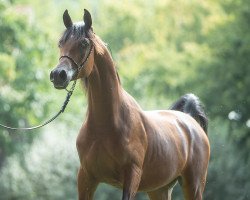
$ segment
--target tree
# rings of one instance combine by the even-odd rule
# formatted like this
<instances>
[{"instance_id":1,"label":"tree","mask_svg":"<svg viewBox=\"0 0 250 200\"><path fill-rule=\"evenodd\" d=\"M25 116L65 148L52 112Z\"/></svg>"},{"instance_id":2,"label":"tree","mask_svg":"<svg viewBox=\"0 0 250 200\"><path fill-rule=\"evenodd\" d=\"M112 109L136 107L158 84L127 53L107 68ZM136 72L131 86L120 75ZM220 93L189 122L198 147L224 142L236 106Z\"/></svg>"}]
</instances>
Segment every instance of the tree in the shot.
<instances>
[{"instance_id":1,"label":"tree","mask_svg":"<svg viewBox=\"0 0 250 200\"><path fill-rule=\"evenodd\" d=\"M250 146L250 129L248 124L250 117L250 94L249 89L250 81L249 76L250 78L250 35L249 37L250 28L249 24L250 16L249 2L245 0L235 1L229 1L220 1L221 8L224 16L222 20L218 23L208 32L206 41L210 49L212 60L203 63L204 67L203 73L198 75L198 80L202 82L206 85L206 90L203 90L202 95L204 99L211 116L212 117L218 116L222 118L227 119L230 112L234 111L238 117L235 118L231 116L231 137L234 142L239 145L241 150L243 145L244 147L245 158L248 163L250 156L249 152Z\"/></svg>"},{"instance_id":2,"label":"tree","mask_svg":"<svg viewBox=\"0 0 250 200\"><path fill-rule=\"evenodd\" d=\"M177 0L149 1L139 0L128 2L104 0L94 0L88 3L84 1L69 1L63 0L61 5L57 2L46 0L40 1L20 0L22 1L0 1L0 36L2 40L0 46L0 122L13 125L24 125L35 124L46 116L48 112L53 112L56 104L52 102L64 98L64 94L54 90L50 85L47 77L51 68L51 63L55 64L56 44L63 28L62 19L63 10L67 7L75 19L81 20L83 8L88 8L92 14L94 23L94 32L109 44L123 84L127 91L133 95L144 109L166 109L180 96L188 92L192 92L199 96L203 102L210 119L209 124L209 136L212 154L208 174L208 181L205 192L205 199L247 199L249 184L249 129L246 125L250 111L248 86L249 82L249 50L250 46L249 31L249 4L247 0L205 1L191 1ZM8 197L15 197L21 199L35 198L58 199L65 197L74 199L76 195L75 187L76 175L75 170L79 165L75 151L68 149L68 142L75 134L70 134L62 138L62 145L53 152L55 144L50 145L49 140L38 137L34 143L32 135L21 135L0 129L0 158L9 156L2 170L0 179L7 183L11 180L13 184L0 185L0 190L5 191ZM56 128L49 133L55 134L62 123L66 125L62 131L66 134L72 130L77 131L82 122L86 98L82 97L82 92L76 90L66 111L55 124ZM101 185L95 195L97 199L119 199L121 193L106 185ZM174 190L174 199L183 199L179 188ZM233 117L234 121L228 121L228 114L234 110L238 118ZM52 188L46 186L47 180L51 181ZM22 157L16 156L17 152L24 152ZM55 167L56 163L60 163L61 169ZM138 196L138 199L145 199L145 196ZM22 6L16 3L24 2ZM61 182L66 183L62 188ZM47 146L43 152L41 148ZM48 100L50 105L45 105ZM20 172L20 176L15 173Z\"/></svg>"},{"instance_id":3,"label":"tree","mask_svg":"<svg viewBox=\"0 0 250 200\"><path fill-rule=\"evenodd\" d=\"M0 72L1 76L0 83L0 123L12 126L28 126L31 124L38 123L47 114L48 110L45 103L48 99L44 98L43 91L45 91L48 83L43 81L43 77L47 74L44 68L39 68L36 66L45 66L50 64L51 52L49 51L50 41L47 34L43 32L39 29L38 25L32 22L32 10L27 6L14 6L8 1L0 1L0 36L1 40L0 47ZM6 156L10 155L15 152L21 153L24 150L23 145L30 143L35 135L33 134L23 134L7 130L0 128L0 166L1 166Z\"/></svg>"}]
</instances>

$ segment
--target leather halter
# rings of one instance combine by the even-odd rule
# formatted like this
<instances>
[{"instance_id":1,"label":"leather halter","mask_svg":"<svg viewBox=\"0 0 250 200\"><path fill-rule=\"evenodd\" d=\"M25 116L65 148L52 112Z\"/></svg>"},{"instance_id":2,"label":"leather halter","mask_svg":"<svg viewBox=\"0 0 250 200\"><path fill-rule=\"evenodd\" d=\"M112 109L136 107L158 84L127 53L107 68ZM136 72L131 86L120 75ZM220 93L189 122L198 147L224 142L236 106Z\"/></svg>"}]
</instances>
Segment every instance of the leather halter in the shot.
<instances>
[{"instance_id":1,"label":"leather halter","mask_svg":"<svg viewBox=\"0 0 250 200\"><path fill-rule=\"evenodd\" d=\"M85 54L83 62L80 64L79 64L71 57L67 55L63 55L58 59L61 60L62 58L66 58L69 59L76 67L77 65L77 70L75 74L72 76L77 78L79 74L79 73L83 68L85 64L88 60L91 53L93 49L93 45L92 43L89 51L89 52Z\"/></svg>"}]
</instances>

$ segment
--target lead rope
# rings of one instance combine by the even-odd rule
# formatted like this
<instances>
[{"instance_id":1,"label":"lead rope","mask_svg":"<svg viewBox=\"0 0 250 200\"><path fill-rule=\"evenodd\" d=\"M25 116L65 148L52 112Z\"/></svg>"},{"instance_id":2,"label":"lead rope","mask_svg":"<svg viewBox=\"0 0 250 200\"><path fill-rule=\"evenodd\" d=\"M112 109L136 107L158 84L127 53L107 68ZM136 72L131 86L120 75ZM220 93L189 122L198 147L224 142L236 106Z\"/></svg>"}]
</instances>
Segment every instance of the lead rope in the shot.
<instances>
[{"instance_id":1,"label":"lead rope","mask_svg":"<svg viewBox=\"0 0 250 200\"><path fill-rule=\"evenodd\" d=\"M66 107L69 102L70 98L72 95L75 88L75 86L77 81L76 79L73 83L73 84L70 89L71 90L67 90L68 92L64 102L61 108L57 114L56 114L50 119L39 125L31 127L20 128L16 127L11 127L1 124L0 125L1 127L12 130L32 130L40 128L45 126L53 121L62 113L63 113Z\"/></svg>"},{"instance_id":2,"label":"lead rope","mask_svg":"<svg viewBox=\"0 0 250 200\"><path fill-rule=\"evenodd\" d=\"M63 113L66 108L66 107L69 102L75 88L76 83L77 81L77 77L80 71L83 67L84 65L88 60L91 53L93 49L93 45L92 45L89 52L88 53L86 57L82 63L83 64L78 65L71 57L67 56L61 56L60 59L63 57L65 57L69 59L75 64L77 65L76 78L73 83L70 89L71 90L64 89L68 92L64 102L61 108L57 114L56 114L50 119L39 125L31 127L25 127L21 128L15 127L11 127L1 124L0 125L2 127L11 130L32 130L37 129L43 127L48 124L55 120L61 113Z\"/></svg>"}]
</instances>

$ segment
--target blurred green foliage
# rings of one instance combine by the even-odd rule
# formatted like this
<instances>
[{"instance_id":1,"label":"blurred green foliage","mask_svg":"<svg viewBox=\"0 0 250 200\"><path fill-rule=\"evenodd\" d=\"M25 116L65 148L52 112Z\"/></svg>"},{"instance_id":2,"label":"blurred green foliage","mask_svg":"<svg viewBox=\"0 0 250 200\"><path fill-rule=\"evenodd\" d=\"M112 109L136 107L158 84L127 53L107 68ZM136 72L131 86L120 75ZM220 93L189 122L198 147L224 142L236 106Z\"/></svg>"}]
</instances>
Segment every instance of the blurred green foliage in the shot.
<instances>
[{"instance_id":1,"label":"blurred green foliage","mask_svg":"<svg viewBox=\"0 0 250 200\"><path fill-rule=\"evenodd\" d=\"M178 98L185 93L193 92L203 101L210 120L209 133L212 151L204 199L222 200L245 200L250 198L249 187L250 171L250 94L249 90L250 78L250 5L248 0L190 1L179 0L147 1L142 0L128 1L94 0L90 1L11 0L0 0L0 123L15 126L27 126L36 124L51 116L60 109L65 93L54 89L49 81L49 72L57 62L58 57L57 42L63 29L62 14L67 7L74 21L82 19L83 8L88 8L92 14L94 30L110 47L125 89L146 109L166 109ZM76 179L79 163L74 140L84 118L86 107L86 99L81 89L77 89L63 115L54 123L43 129L31 132L10 132L0 128L0 200L15 199L19 200L44 199L77 199ZM121 199L121 191L101 183L95 195L96 200ZM178 186L174 191L174 199L184 199ZM228 114L233 110L239 117L229 120ZM138 200L148 199L145 194L141 193L137 195Z\"/></svg>"},{"instance_id":2,"label":"blurred green foliage","mask_svg":"<svg viewBox=\"0 0 250 200\"><path fill-rule=\"evenodd\" d=\"M49 35L33 22L31 18L31 9L20 6L13 5L8 1L0 1L0 36L1 40L0 47L0 71L1 75L0 84L0 121L6 125L19 126L26 126L30 124L39 122L48 113L48 106L42 106L48 99L41 97L48 92L47 88L49 84L45 79L46 69L41 66L47 66L51 64L52 55L49 47L50 43ZM0 166L1 166L5 158L13 153L20 153L24 150L23 146L31 142L34 136L33 134L24 134L22 135L5 130L1 130L0 135ZM40 66L40 68L35 68L35 66ZM36 112L31 112L32 110L36 110ZM47 55L43 53L47 51Z\"/></svg>"}]
</instances>

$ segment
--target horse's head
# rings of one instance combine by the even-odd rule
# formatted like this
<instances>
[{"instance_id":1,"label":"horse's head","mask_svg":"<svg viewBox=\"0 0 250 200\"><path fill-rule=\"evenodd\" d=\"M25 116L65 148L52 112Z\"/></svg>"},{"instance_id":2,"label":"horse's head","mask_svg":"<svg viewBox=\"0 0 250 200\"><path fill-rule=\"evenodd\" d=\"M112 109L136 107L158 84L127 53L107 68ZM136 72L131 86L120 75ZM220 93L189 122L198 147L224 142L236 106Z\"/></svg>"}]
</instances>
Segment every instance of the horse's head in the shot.
<instances>
[{"instance_id":1,"label":"horse's head","mask_svg":"<svg viewBox=\"0 0 250 200\"><path fill-rule=\"evenodd\" d=\"M66 9L63 15L63 21L66 28L60 40L58 45L60 50L60 57L58 65L51 71L50 75L50 79L53 83L55 88L60 89L65 89L68 85L70 81L75 79L87 77L90 73L93 67L94 61L94 55L93 44L90 37L93 33L92 28L92 21L90 13L85 9L84 10L83 22L72 23L72 21Z\"/></svg>"}]
</instances>

